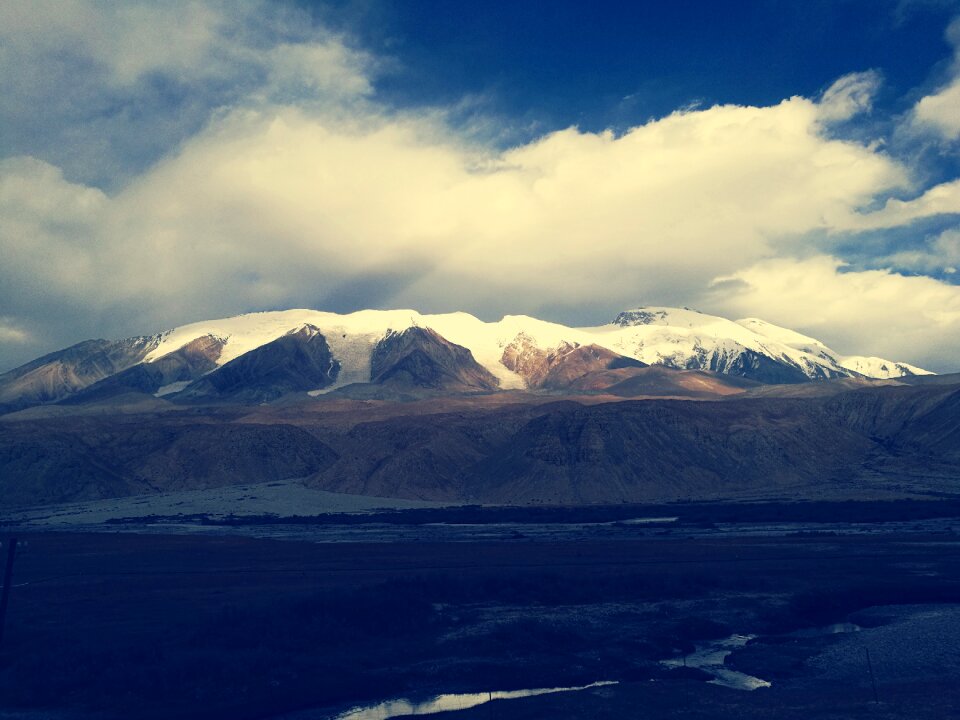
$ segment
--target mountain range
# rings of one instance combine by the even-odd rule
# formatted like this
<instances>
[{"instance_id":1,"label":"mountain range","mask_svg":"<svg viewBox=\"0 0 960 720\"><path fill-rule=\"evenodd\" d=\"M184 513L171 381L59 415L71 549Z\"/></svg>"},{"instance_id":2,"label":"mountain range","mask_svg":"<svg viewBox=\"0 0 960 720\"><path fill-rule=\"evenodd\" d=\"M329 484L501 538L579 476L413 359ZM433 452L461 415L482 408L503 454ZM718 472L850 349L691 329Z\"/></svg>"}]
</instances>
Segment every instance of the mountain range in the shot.
<instances>
[{"instance_id":1,"label":"mountain range","mask_svg":"<svg viewBox=\"0 0 960 720\"><path fill-rule=\"evenodd\" d=\"M606 326L573 328L524 316L507 316L497 322L485 322L465 313L428 315L409 310L367 310L345 315L309 310L264 312L190 324L157 334L114 341L92 339L40 358L0 376L0 412L51 403L91 403L132 394L146 395L178 403L234 402L251 403L273 402L291 394L324 395L362 399L408 399L433 394L466 394L516 390L561 393L607 393L624 396L655 395L732 394L756 384L792 384L843 378L887 379L931 373L908 364L870 357L841 355L814 338L754 318L732 321L692 310L655 307L624 311Z\"/></svg>"},{"instance_id":2,"label":"mountain range","mask_svg":"<svg viewBox=\"0 0 960 720\"><path fill-rule=\"evenodd\" d=\"M407 310L359 312L347 315L300 310L251 314L183 326L158 334L115 341L91 340L40 358L0 377L0 508L298 479L311 488L361 495L461 503L562 504L770 499L789 500L960 496L960 375L935 375L904 363L838 354L815 339L754 319L732 321L686 309L642 308L621 313L608 326L572 328L519 315L488 323L466 314L426 315Z\"/></svg>"}]
</instances>

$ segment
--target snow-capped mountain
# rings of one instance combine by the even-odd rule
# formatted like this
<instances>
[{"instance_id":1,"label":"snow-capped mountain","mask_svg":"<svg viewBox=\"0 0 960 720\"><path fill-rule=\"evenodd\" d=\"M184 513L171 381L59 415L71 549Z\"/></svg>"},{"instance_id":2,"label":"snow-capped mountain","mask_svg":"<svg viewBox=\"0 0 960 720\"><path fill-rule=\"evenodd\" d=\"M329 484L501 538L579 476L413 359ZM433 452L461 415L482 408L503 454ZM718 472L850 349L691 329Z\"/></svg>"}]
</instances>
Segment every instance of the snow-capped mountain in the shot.
<instances>
[{"instance_id":1,"label":"snow-capped mountain","mask_svg":"<svg viewBox=\"0 0 960 720\"><path fill-rule=\"evenodd\" d=\"M858 376L888 378L929 372L911 365L875 358L841 355L815 339L755 318L733 321L687 309L648 307L620 313L612 323L594 327L573 328L524 316L506 316L498 322L486 322L466 313L424 315L413 310L365 311L344 315L307 310L260 313L183 326L163 334L159 344L144 360L149 363L206 334L225 340L219 363L223 364L251 350L309 323L326 336L334 356L342 361L343 373L336 385L370 380L369 360L374 346L390 331L398 332L411 327L430 328L452 343L469 349L476 361L498 378L502 389L527 387L527 379L504 363L504 352L518 341L549 354L566 346L573 348L594 345L647 364L749 376L762 373L765 364L789 381Z\"/></svg>"},{"instance_id":2,"label":"snow-capped mountain","mask_svg":"<svg viewBox=\"0 0 960 720\"><path fill-rule=\"evenodd\" d=\"M893 362L876 357L852 356L841 357L841 364L844 368L867 377L882 379L887 379L915 375L933 374L910 364L899 362Z\"/></svg>"},{"instance_id":3,"label":"snow-capped mountain","mask_svg":"<svg viewBox=\"0 0 960 720\"><path fill-rule=\"evenodd\" d=\"M705 371L767 383L792 383L843 377L891 378L928 372L910 365L876 358L841 355L814 338L753 318L733 321L687 309L648 307L621 312L609 325L574 328L525 316L510 316L488 323L464 312L428 315L411 310L366 310L344 315L305 309L257 313L188 324L157 335L109 343L93 341L52 354L0 376L0 400L8 405L61 400L81 401L128 392L148 393L158 397L193 399L217 397L265 401L293 391L317 395L373 383L450 392L488 392L494 389L561 389L592 373L619 373L609 381L620 381L651 364L681 370ZM86 347L102 355L104 347L125 349L122 362L95 362L97 372L78 372L91 364Z\"/></svg>"}]
</instances>

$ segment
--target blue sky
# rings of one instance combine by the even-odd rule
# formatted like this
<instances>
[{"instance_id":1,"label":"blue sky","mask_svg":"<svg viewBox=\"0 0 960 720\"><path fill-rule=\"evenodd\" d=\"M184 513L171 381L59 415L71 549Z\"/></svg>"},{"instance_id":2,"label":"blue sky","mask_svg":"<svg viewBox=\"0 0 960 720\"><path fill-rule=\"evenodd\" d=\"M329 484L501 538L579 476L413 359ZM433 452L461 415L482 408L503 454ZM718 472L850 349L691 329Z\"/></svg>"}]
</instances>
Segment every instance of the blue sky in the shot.
<instances>
[{"instance_id":1,"label":"blue sky","mask_svg":"<svg viewBox=\"0 0 960 720\"><path fill-rule=\"evenodd\" d=\"M427 312L465 310L486 318L523 313L571 324L605 322L621 309L641 304L687 305L732 317L756 316L809 333L843 353L884 355L941 371L960 369L960 3L955 0L791 2L554 3L342 0L331 2L101 2L97 0L13 1L0 9L0 252L0 370L86 337L149 333L184 322L253 310L306 306L343 312L366 307L411 306Z\"/></svg>"},{"instance_id":2,"label":"blue sky","mask_svg":"<svg viewBox=\"0 0 960 720\"><path fill-rule=\"evenodd\" d=\"M316 17L352 34L366 48L401 60L397 69L377 82L378 91L395 104L456 104L465 94L481 97L486 109L548 129L576 124L588 130L625 129L693 103L771 104L791 95L814 96L838 77L856 69L882 68L886 86L877 106L887 112L908 110L908 94L932 80L931 73L952 54L943 32L957 6L950 3L902 3L886 0L811 0L807 2L582 2L520 3L501 0L479 3L416 0L405 3L340 2L314 5Z\"/></svg>"}]
</instances>

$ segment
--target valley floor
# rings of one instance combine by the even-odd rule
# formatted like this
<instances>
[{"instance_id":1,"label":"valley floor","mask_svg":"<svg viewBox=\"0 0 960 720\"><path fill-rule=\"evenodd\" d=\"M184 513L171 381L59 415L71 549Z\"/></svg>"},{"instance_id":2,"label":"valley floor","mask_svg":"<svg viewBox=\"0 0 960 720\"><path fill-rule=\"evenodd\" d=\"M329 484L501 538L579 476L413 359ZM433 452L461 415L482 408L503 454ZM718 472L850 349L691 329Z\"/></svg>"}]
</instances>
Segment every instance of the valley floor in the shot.
<instances>
[{"instance_id":1,"label":"valley floor","mask_svg":"<svg viewBox=\"0 0 960 720\"><path fill-rule=\"evenodd\" d=\"M362 521L337 526L352 534L329 541L330 526L275 523L255 527L290 530L281 541L244 528L209 525L210 533L163 534L162 527L101 526L98 532L22 532L0 660L0 718L335 718L354 707L402 697L421 702L441 693L474 693L609 683L579 691L489 702L449 715L456 718L838 718L955 718L960 708L960 519L943 511L924 518L923 504L905 504L900 512L890 505L836 507L828 525L810 520L811 506L794 518L786 505L779 520L731 519L729 506L687 508L669 528L605 517L602 507L563 521L510 517L508 508L467 524L462 510L423 509L429 522L393 522L397 534L361 533ZM694 667L695 652L735 633L758 636L725 659L725 666L772 684L749 692L709 683L714 674ZM438 534L432 513L450 513L448 526L481 530ZM856 624L857 633L799 632L843 622Z\"/></svg>"}]
</instances>

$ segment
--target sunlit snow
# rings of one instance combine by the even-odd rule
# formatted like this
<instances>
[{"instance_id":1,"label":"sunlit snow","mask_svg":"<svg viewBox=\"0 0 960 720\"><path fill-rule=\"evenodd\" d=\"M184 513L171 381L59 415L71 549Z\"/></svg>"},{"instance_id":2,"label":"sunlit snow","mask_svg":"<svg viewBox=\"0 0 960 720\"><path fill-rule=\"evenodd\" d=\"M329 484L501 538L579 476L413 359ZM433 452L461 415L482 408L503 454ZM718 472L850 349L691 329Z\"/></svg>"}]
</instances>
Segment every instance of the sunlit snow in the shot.
<instances>
[{"instance_id":1,"label":"sunlit snow","mask_svg":"<svg viewBox=\"0 0 960 720\"><path fill-rule=\"evenodd\" d=\"M844 357L817 340L755 318L733 321L687 309L648 307L624 314L637 317L636 324L609 324L593 327L572 328L523 315L509 315L496 322L485 322L465 312L425 315L413 310L366 310L344 315L305 309L249 314L185 325L162 334L159 346L144 359L149 363L204 335L214 335L226 341L218 361L220 365L308 324L319 328L342 367L334 389L355 382L369 381L371 351L388 330L399 331L416 326L432 329L451 342L468 348L476 360L498 378L502 389L525 388L524 379L501 364L504 348L522 333L535 345L548 351L565 342L574 345L594 344L649 364L662 364L680 368L704 366L711 356L726 361L750 350L796 367L810 377L840 377L852 375L885 378L928 373L920 368L877 358ZM158 396L176 391L171 384L158 391Z\"/></svg>"}]
</instances>

